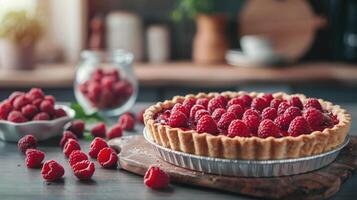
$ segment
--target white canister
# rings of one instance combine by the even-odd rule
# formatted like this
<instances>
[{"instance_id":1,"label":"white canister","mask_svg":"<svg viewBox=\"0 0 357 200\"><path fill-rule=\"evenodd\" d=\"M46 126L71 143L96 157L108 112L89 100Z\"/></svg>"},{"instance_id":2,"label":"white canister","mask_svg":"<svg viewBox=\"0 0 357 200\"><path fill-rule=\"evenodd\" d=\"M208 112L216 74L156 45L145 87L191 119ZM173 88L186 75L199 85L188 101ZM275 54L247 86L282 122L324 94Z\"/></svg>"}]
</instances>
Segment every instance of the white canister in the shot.
<instances>
[{"instance_id":1,"label":"white canister","mask_svg":"<svg viewBox=\"0 0 357 200\"><path fill-rule=\"evenodd\" d=\"M170 35L168 27L165 25L153 25L148 28L146 33L147 47L147 52L148 60L149 62L158 63L166 62L169 60L170 56Z\"/></svg>"},{"instance_id":2,"label":"white canister","mask_svg":"<svg viewBox=\"0 0 357 200\"><path fill-rule=\"evenodd\" d=\"M122 12L116 11L118 12L113 12L108 15L106 19L106 43L108 50L123 49L130 52L134 55L134 61L141 61L143 58L143 54L144 50L143 45L143 26L141 18L137 15L132 13L126 12Z\"/></svg>"}]
</instances>

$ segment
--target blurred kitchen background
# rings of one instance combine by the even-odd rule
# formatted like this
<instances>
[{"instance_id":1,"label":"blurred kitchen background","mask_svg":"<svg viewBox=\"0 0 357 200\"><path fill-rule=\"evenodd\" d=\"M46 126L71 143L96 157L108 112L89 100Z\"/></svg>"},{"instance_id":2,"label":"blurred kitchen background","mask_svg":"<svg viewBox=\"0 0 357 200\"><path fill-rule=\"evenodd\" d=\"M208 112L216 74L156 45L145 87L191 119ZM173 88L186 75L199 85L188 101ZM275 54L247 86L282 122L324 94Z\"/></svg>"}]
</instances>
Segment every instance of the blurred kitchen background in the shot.
<instances>
[{"instance_id":1,"label":"blurred kitchen background","mask_svg":"<svg viewBox=\"0 0 357 200\"><path fill-rule=\"evenodd\" d=\"M264 0L110 0L0 0L0 98L4 99L14 90L35 87L43 87L47 93L55 95L59 101L75 101L72 87L76 67L81 60L80 53L83 49L100 50L125 49L133 53L135 57L133 68L139 83L139 101L151 102L166 99L178 94L231 90L261 91L266 92L284 91L290 93L303 93L309 96L319 97L338 103L357 103L357 0Z\"/></svg>"}]
</instances>

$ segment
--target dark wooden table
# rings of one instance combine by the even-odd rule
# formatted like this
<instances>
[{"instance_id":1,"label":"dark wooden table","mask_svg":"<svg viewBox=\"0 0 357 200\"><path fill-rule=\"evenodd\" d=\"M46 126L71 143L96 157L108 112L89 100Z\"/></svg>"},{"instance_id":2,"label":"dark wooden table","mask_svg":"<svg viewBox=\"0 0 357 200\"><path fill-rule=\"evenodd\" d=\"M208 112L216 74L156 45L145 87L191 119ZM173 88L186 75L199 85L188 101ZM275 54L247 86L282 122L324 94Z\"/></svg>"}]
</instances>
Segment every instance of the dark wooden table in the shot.
<instances>
[{"instance_id":1,"label":"dark wooden table","mask_svg":"<svg viewBox=\"0 0 357 200\"><path fill-rule=\"evenodd\" d=\"M54 159L60 162L65 168L65 175L63 181L54 183L48 183L44 182L41 176L40 169L27 169L24 163L24 156L18 152L16 144L11 143L7 143L0 141L0 200L33 199L33 200L48 199L93 199L97 200L104 199L127 199L166 200L170 199L175 200L183 199L187 200L200 199L212 200L223 199L227 200L232 199L251 199L251 198L234 194L186 185L171 184L170 188L164 191L156 191L148 189L144 186L142 177L132 174L122 170L108 170L102 169L96 162L96 171L91 182L84 182L78 181L74 176L66 160L57 144L59 139L54 139L45 143L41 143L39 149L46 152L46 160L50 159ZM342 200L355 199L357 195L357 176L354 176L344 184L342 188L332 199L337 200ZM354 119L357 117L357 105L343 105L351 112ZM89 142L82 140L81 143L82 149L87 152L89 148ZM128 134L140 134L143 126L136 126L136 133L125 133ZM145 104L139 104L134 107L133 112L137 111L145 106ZM357 129L354 125L350 133L357 133Z\"/></svg>"}]
</instances>

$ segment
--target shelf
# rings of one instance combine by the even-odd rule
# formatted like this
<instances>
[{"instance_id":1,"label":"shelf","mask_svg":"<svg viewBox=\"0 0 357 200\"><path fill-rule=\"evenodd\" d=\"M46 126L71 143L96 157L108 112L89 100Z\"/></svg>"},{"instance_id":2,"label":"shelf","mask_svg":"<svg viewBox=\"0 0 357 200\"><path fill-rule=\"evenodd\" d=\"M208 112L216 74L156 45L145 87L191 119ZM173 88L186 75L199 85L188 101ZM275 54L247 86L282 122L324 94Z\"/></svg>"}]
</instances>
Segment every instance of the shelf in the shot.
<instances>
[{"instance_id":1,"label":"shelf","mask_svg":"<svg viewBox=\"0 0 357 200\"><path fill-rule=\"evenodd\" d=\"M261 83L302 84L308 82L333 82L345 84L357 85L357 66L343 63L304 63L278 68L254 68L234 67L224 64L210 66L206 66L195 64L188 62L175 62L171 63L156 64L140 63L134 64L134 70L141 84L147 86L177 86L200 87L210 87L235 86L240 84ZM74 65L66 64L58 64L54 65L42 65L31 71L5 71L0 69L0 87L53 87L69 87L72 85L75 71Z\"/></svg>"}]
</instances>

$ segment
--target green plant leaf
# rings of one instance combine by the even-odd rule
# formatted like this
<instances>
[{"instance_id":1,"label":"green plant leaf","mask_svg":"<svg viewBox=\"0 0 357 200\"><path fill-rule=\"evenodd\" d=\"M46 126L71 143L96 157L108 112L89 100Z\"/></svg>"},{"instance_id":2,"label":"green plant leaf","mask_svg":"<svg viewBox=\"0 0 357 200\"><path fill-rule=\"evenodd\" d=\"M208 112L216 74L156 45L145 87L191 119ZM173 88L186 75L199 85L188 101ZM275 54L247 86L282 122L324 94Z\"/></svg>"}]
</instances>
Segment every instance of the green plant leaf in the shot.
<instances>
[{"instance_id":1,"label":"green plant leaf","mask_svg":"<svg viewBox=\"0 0 357 200\"><path fill-rule=\"evenodd\" d=\"M70 107L74 110L76 114L75 115L75 119L80 119L84 121L89 124L92 124L98 122L102 122L100 121L106 122L106 120L97 113L92 113L94 114L87 115L82 107L77 103L71 103Z\"/></svg>"}]
</instances>

